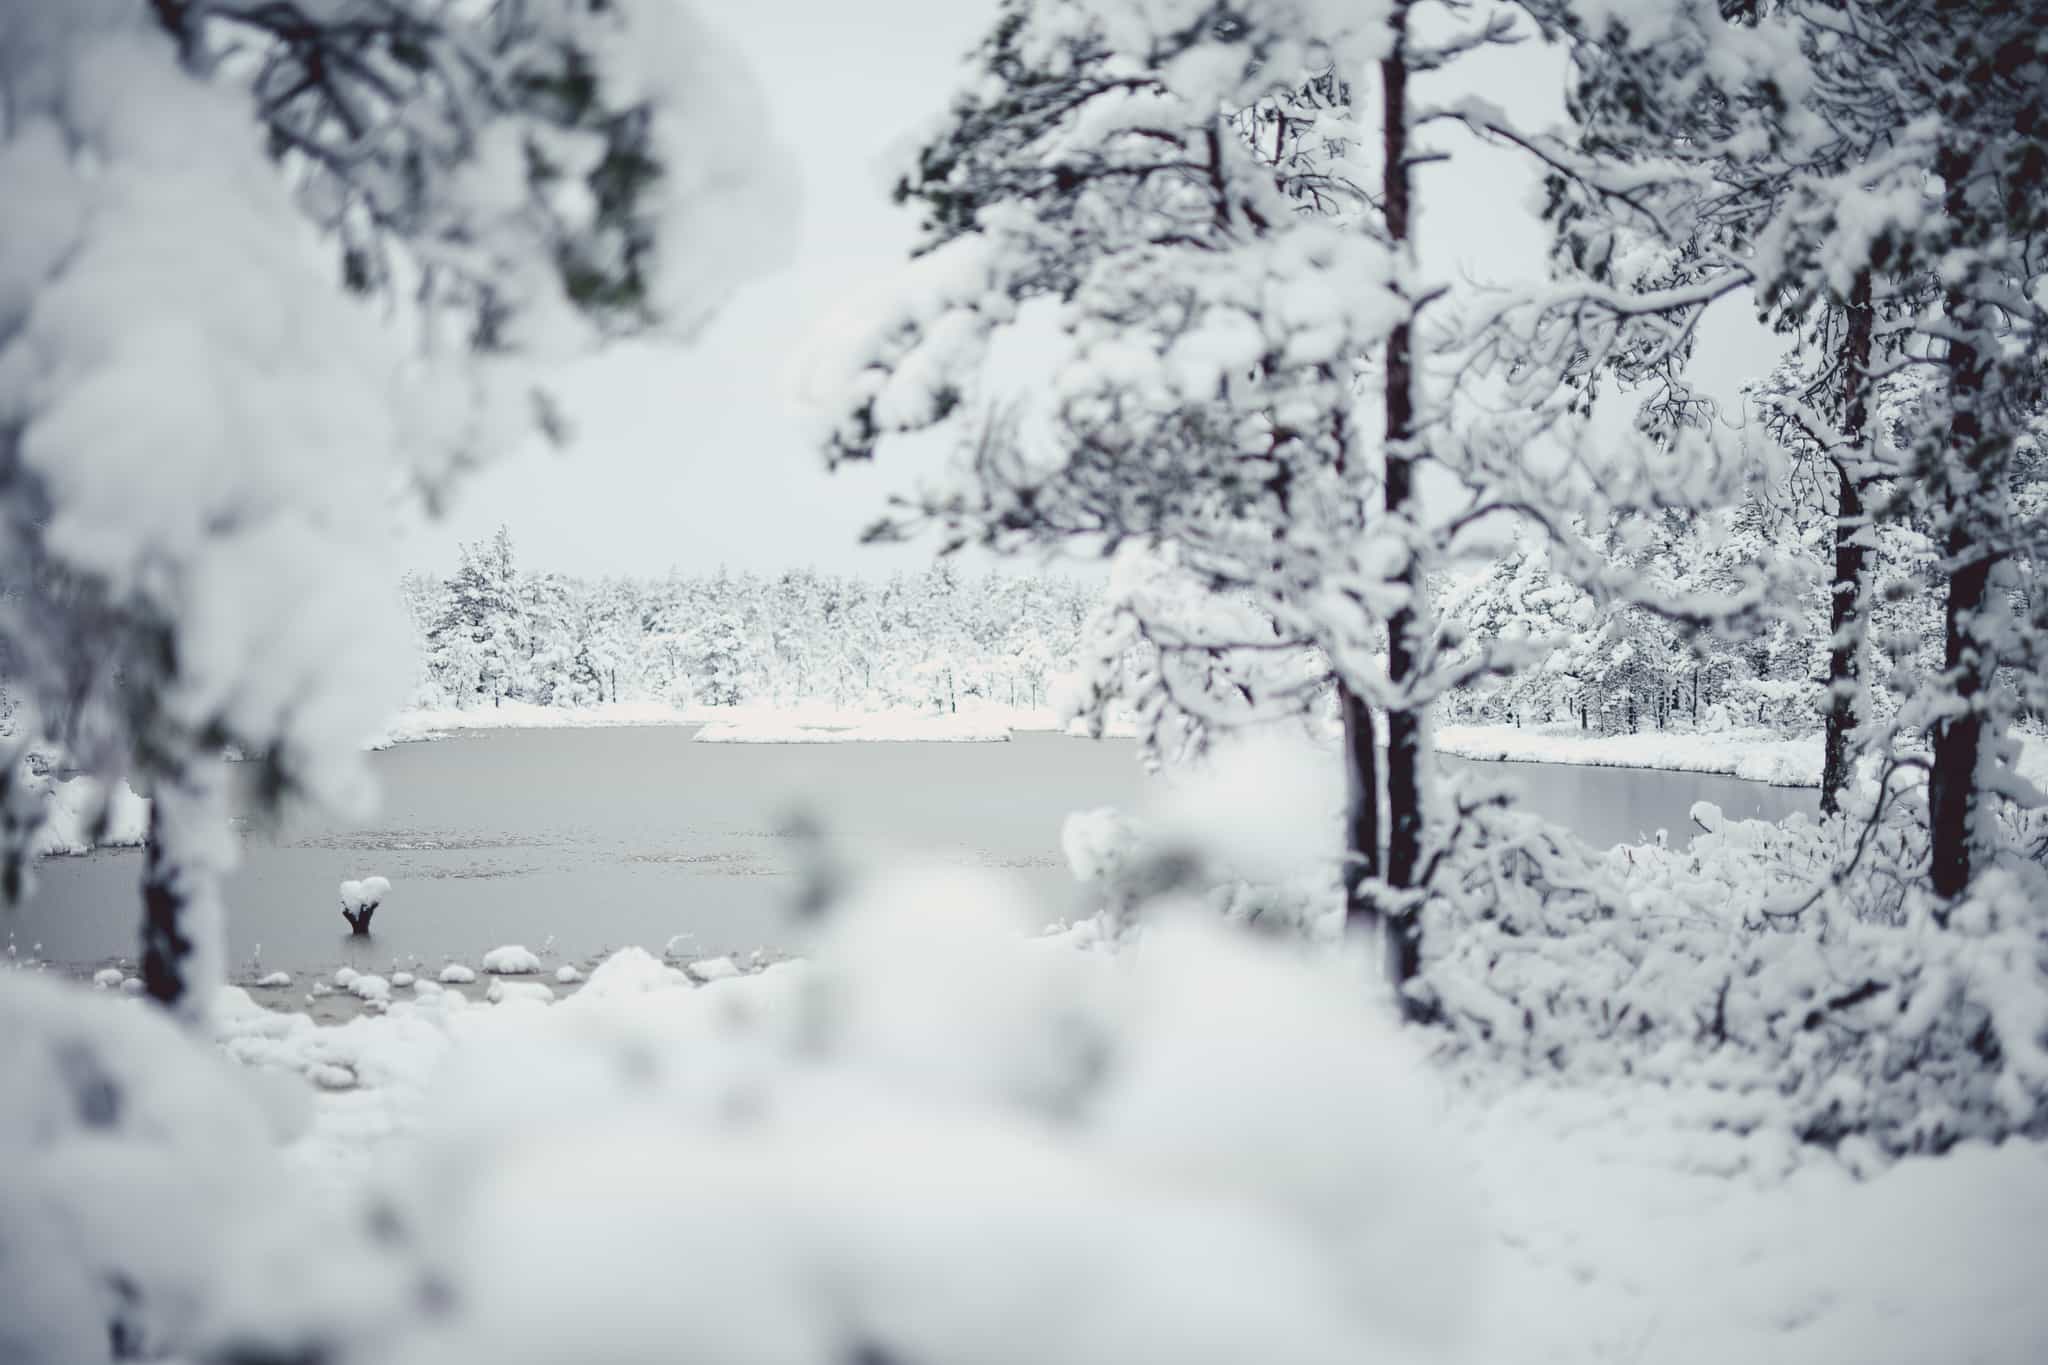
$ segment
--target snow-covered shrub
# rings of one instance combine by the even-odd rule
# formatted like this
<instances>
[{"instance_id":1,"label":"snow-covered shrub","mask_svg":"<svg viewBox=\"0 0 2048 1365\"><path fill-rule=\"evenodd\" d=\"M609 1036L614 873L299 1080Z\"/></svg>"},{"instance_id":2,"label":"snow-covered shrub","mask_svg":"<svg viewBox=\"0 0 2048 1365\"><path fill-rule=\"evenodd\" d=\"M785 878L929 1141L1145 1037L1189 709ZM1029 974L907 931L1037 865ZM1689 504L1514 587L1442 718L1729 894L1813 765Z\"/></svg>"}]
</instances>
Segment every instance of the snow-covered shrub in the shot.
<instances>
[{"instance_id":1,"label":"snow-covered shrub","mask_svg":"<svg viewBox=\"0 0 2048 1365\"><path fill-rule=\"evenodd\" d=\"M1140 946L1111 958L1032 939L1005 886L951 872L880 879L830 914L810 960L699 988L646 953L619 954L553 1008L499 1012L438 1083L404 1162L362 1198L385 1240L323 1251L326 1274L360 1287L342 1338L317 1341L330 1355L388 1362L722 1362L973 1361L983 1365L1290 1362L1440 1359L1456 1340L1477 1252L1453 1154L1433 1126L1425 1078L1357 961L1254 940L1203 915L1161 916ZM317 1343L285 1329L295 1307L288 1286L224 1328L220 1349L282 1360ZM320 1322L309 1284L304 1322Z\"/></svg>"},{"instance_id":2,"label":"snow-covered shrub","mask_svg":"<svg viewBox=\"0 0 2048 1365\"><path fill-rule=\"evenodd\" d=\"M0 1359L15 1365L153 1356L186 1348L220 1288L222 1262L240 1219L257 1215L270 1197L276 1120L219 1057L182 1033L159 1011L23 971L0 971Z\"/></svg>"},{"instance_id":3,"label":"snow-covered shrub","mask_svg":"<svg viewBox=\"0 0 2048 1365\"><path fill-rule=\"evenodd\" d=\"M1889 1151L1943 1150L1960 1139L2048 1134L2048 874L2020 859L1985 874L1972 897L1947 915L1882 854L1888 820L1863 842L1859 823L1727 821L1705 805L1695 811L1707 829L1687 850L1627 846L1599 856L1527 813L1487 809L1464 822L1425 907L1423 990L1445 1030L1445 1052L1584 1082L1626 1076L1697 1090L1700 1123L1743 1130L1771 1125L1826 1145L1859 1134Z\"/></svg>"}]
</instances>

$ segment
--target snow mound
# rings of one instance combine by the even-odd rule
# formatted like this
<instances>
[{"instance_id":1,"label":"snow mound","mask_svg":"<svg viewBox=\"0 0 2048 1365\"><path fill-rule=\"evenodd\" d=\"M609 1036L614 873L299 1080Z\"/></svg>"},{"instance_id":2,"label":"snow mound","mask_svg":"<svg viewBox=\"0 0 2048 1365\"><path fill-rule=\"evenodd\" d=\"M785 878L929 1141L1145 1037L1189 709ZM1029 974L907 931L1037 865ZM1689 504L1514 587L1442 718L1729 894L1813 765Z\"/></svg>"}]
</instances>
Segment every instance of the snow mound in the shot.
<instances>
[{"instance_id":1,"label":"snow mound","mask_svg":"<svg viewBox=\"0 0 2048 1365\"><path fill-rule=\"evenodd\" d=\"M289 988L293 983L293 978L290 973L283 971L275 971L260 977L256 983L259 987L272 988Z\"/></svg>"},{"instance_id":2,"label":"snow mound","mask_svg":"<svg viewBox=\"0 0 2048 1365\"><path fill-rule=\"evenodd\" d=\"M702 959L688 963L684 970L698 982L706 983L734 978L743 975L743 971L730 955Z\"/></svg>"},{"instance_id":3,"label":"snow mound","mask_svg":"<svg viewBox=\"0 0 2048 1365\"><path fill-rule=\"evenodd\" d=\"M1114 807L1102 807L1068 814L1062 825L1060 839L1063 856L1074 879L1083 884L1105 882L1114 878L1135 838L1135 833L1129 821Z\"/></svg>"},{"instance_id":4,"label":"snow mound","mask_svg":"<svg viewBox=\"0 0 2048 1365\"><path fill-rule=\"evenodd\" d=\"M558 968L555 974L555 981L560 984L567 985L572 985L582 981L582 973L573 965L565 964Z\"/></svg>"},{"instance_id":5,"label":"snow mound","mask_svg":"<svg viewBox=\"0 0 2048 1365\"><path fill-rule=\"evenodd\" d=\"M438 974L439 982L446 985L473 984L478 978L475 970L463 964L451 963L444 966Z\"/></svg>"},{"instance_id":6,"label":"snow mound","mask_svg":"<svg viewBox=\"0 0 2048 1365\"><path fill-rule=\"evenodd\" d=\"M120 968L109 967L98 970L92 978L94 986L99 989L114 989L120 986L124 978L124 974Z\"/></svg>"},{"instance_id":7,"label":"snow mound","mask_svg":"<svg viewBox=\"0 0 2048 1365\"><path fill-rule=\"evenodd\" d=\"M390 979L391 985L395 988L405 989L415 987L417 980L413 973L400 971L393 974Z\"/></svg>"},{"instance_id":8,"label":"snow mound","mask_svg":"<svg viewBox=\"0 0 2048 1365\"><path fill-rule=\"evenodd\" d=\"M509 1003L551 1003L555 997L553 989L544 982L513 981L500 978L493 980L486 994L486 1002L495 1005Z\"/></svg>"},{"instance_id":9,"label":"snow mound","mask_svg":"<svg viewBox=\"0 0 2048 1365\"><path fill-rule=\"evenodd\" d=\"M613 954L592 971L581 989L573 999L578 1005L593 1006L602 1001L688 987L690 982L683 972L667 965L642 948L629 947Z\"/></svg>"},{"instance_id":10,"label":"snow mound","mask_svg":"<svg viewBox=\"0 0 2048 1365\"><path fill-rule=\"evenodd\" d=\"M359 999L372 1002L389 1002L393 984L383 976L366 974L356 976L347 986L349 993Z\"/></svg>"},{"instance_id":11,"label":"snow mound","mask_svg":"<svg viewBox=\"0 0 2048 1365\"><path fill-rule=\"evenodd\" d=\"M537 955L522 945L499 946L486 953L481 961L484 971L496 975L526 975L539 973L542 965Z\"/></svg>"}]
</instances>

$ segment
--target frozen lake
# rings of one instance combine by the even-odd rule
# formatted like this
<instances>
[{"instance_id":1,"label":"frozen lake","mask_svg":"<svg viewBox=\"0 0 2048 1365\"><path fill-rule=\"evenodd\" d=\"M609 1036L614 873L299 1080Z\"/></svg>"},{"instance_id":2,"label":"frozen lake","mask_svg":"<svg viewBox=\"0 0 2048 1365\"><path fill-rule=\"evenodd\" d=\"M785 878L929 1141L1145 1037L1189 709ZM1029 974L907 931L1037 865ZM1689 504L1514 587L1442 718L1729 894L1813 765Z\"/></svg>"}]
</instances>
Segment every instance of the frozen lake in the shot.
<instances>
[{"instance_id":1,"label":"frozen lake","mask_svg":"<svg viewBox=\"0 0 2048 1365\"><path fill-rule=\"evenodd\" d=\"M475 958L499 943L552 944L558 960L575 961L630 943L658 950L674 935L688 933L692 955L788 947L787 906L798 885L786 821L798 810L817 816L856 859L910 851L1020 877L1046 907L1047 920L1088 910L1059 857L1059 825L1068 811L1100 805L1137 806L1146 786L1129 742L1022 733L1009 743L694 744L691 728L488 731L390 749L370 757L384 790L382 813L358 827L316 823L245 835L243 865L228 884L230 969L241 976L259 944L265 969L320 970L345 961L364 967ZM1684 843L1693 801L1713 801L1736 818L1816 809L1817 793L1708 775L1536 764L1483 764L1491 775L1519 785L1529 806L1603 845L1665 829ZM140 854L129 849L43 863L37 898L3 925L16 952L74 965L133 956ZM395 884L368 940L351 938L334 899L337 882L378 873Z\"/></svg>"}]
</instances>

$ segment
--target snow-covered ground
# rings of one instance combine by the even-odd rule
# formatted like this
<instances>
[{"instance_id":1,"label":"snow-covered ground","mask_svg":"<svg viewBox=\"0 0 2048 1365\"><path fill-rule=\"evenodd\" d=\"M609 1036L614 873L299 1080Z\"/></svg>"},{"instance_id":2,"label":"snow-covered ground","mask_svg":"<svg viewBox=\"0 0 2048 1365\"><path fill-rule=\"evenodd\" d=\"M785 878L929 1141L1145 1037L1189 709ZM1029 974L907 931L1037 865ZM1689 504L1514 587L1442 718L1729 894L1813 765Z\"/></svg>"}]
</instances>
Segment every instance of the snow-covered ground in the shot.
<instances>
[{"instance_id":1,"label":"snow-covered ground","mask_svg":"<svg viewBox=\"0 0 2048 1365\"><path fill-rule=\"evenodd\" d=\"M1426 1136L1449 1160L1455 1187L1412 1195L1466 1228L1422 1257L1451 1256L1456 1279L1421 1289L1432 1305L1454 1305L1460 1326L1434 1358L1490 1362L1782 1362L2035 1361L2048 1357L2048 1305L2037 1292L2039 1229L2048 1225L2048 1148L2020 1141L1904 1160L1861 1180L1828 1153L1775 1134L1701 1133L1651 1084L1587 1092L1506 1080L1474 1091L1431 1086ZM703 984L631 950L593 973L589 988L556 1004L514 995L485 1006L445 993L330 1029L254 1007L230 991L220 1024L223 1050L251 1066L300 1072L317 1086L311 1126L288 1151L293 1165L315 1184L341 1191L426 1129L445 1135L450 1115L441 1090L448 1075L474 1080L487 1059L530 1057L559 1080L593 1040L656 1037L735 1084L722 1034L731 1019L765 1020L800 1008L814 967L802 962ZM512 1104L512 1130L559 1131L556 1100L537 1076L532 1094ZM886 1156L856 1147L832 1157L839 1177ZM785 1150L781 1177L802 1185L822 1175ZM547 1257L545 1218L535 1214L532 1255ZM1048 1132L1037 1141L1088 1146L1088 1136ZM466 1113L460 1125L500 1124L508 1114ZM912 1203L899 1211L910 1229L932 1215ZM903 1064L933 1045L904 1038L884 1047L912 1047ZM1053 945L1018 944L1020 955L1061 951ZM703 1216L723 1206L707 1185Z\"/></svg>"}]
</instances>

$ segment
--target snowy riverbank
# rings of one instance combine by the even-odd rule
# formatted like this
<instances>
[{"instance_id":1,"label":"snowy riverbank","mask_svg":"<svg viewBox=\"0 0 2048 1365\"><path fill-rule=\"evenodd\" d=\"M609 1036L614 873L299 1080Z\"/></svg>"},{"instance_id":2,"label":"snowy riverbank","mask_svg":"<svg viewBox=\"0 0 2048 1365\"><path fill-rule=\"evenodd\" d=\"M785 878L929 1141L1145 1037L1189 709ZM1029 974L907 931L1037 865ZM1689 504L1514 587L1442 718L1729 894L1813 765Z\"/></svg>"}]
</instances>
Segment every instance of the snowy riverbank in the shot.
<instances>
[{"instance_id":1,"label":"snowy riverbank","mask_svg":"<svg viewBox=\"0 0 2048 1365\"><path fill-rule=\"evenodd\" d=\"M979 704L941 713L900 709L872 711L815 703L675 707L660 701L609 703L591 707L550 707L514 702L490 708L409 710L394 716L370 745L371 749L473 731L634 726L700 726L702 742L779 743L1002 741L1015 732L1057 732L1064 724L1052 708Z\"/></svg>"},{"instance_id":2,"label":"snowy riverbank","mask_svg":"<svg viewBox=\"0 0 2048 1365\"><path fill-rule=\"evenodd\" d=\"M1819 734L1793 739L1762 729L1695 732L1657 731L1595 736L1568 725L1536 727L1444 725L1433 731L1434 746L1440 754L1475 760L1637 768L1724 775L1780 786L1819 787L1822 773L1822 741ZM2048 790L2048 737L2020 735L2019 773L2025 780Z\"/></svg>"},{"instance_id":3,"label":"snowy riverbank","mask_svg":"<svg viewBox=\"0 0 2048 1365\"><path fill-rule=\"evenodd\" d=\"M1566 725L1537 727L1442 725L1433 732L1437 752L1465 759L1653 769L1725 775L1782 786L1819 786L1822 767L1822 748L1820 736L1790 739L1764 729L1711 732L1641 732L1632 734L1594 735Z\"/></svg>"}]
</instances>

